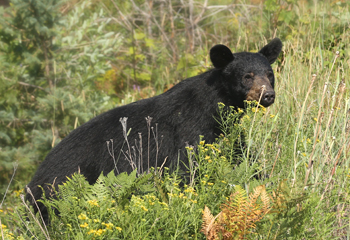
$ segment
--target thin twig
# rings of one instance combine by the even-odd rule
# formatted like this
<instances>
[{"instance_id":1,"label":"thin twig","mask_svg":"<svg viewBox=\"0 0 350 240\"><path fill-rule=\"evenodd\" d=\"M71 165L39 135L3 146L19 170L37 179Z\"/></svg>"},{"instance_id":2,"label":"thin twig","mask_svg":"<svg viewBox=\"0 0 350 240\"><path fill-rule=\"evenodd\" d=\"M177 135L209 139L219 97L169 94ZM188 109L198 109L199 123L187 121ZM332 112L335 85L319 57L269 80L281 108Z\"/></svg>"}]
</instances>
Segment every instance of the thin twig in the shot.
<instances>
[{"instance_id":1,"label":"thin twig","mask_svg":"<svg viewBox=\"0 0 350 240\"><path fill-rule=\"evenodd\" d=\"M16 163L18 162L14 163L14 170L9 183L6 190L1 203L0 205L0 209L1 209L4 201L6 197L6 195L8 191L12 181L15 175L16 171L18 167L18 163Z\"/></svg>"},{"instance_id":2,"label":"thin twig","mask_svg":"<svg viewBox=\"0 0 350 240\"><path fill-rule=\"evenodd\" d=\"M37 88L46 92L47 92L45 89L39 86L34 85L19 81L18 84L29 87Z\"/></svg>"},{"instance_id":3,"label":"thin twig","mask_svg":"<svg viewBox=\"0 0 350 240\"><path fill-rule=\"evenodd\" d=\"M25 202L24 197L24 195L20 195L20 197L24 205L27 209L33 218L34 220L40 228L44 235L45 235L46 239L50 239L50 238L46 233L44 229L42 227L40 223L36 217L34 215L28 206ZM46 229L46 226L45 227Z\"/></svg>"}]
</instances>

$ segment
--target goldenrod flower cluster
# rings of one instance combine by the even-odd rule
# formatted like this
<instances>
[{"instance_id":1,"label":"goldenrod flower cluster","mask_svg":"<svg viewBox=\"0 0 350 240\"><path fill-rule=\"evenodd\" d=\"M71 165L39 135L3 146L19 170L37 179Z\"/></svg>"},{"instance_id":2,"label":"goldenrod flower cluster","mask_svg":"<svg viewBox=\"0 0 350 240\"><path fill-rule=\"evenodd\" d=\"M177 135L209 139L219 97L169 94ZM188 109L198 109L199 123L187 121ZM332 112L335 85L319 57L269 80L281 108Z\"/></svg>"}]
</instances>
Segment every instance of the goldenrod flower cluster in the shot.
<instances>
[{"instance_id":1,"label":"goldenrod flower cluster","mask_svg":"<svg viewBox=\"0 0 350 240\"><path fill-rule=\"evenodd\" d=\"M100 207L98 203L98 200L94 199L95 200L88 200L87 202L90 206L94 207L92 206Z\"/></svg>"},{"instance_id":2,"label":"goldenrod flower cluster","mask_svg":"<svg viewBox=\"0 0 350 240\"><path fill-rule=\"evenodd\" d=\"M103 234L106 230L107 229L100 229L96 230L92 229L86 234L90 234L88 235L93 234L95 236L99 236Z\"/></svg>"},{"instance_id":3,"label":"goldenrod flower cluster","mask_svg":"<svg viewBox=\"0 0 350 240\"><path fill-rule=\"evenodd\" d=\"M0 231L3 235L2 234L3 239L14 240L14 239L19 240L23 240L24 238L22 236L18 237L15 238L14 234L11 232L9 230L6 225L2 224L1 225L1 231Z\"/></svg>"},{"instance_id":4,"label":"goldenrod flower cluster","mask_svg":"<svg viewBox=\"0 0 350 240\"><path fill-rule=\"evenodd\" d=\"M87 234L96 236L100 236L106 232L108 230L112 231L115 229L119 231L119 233L123 229L119 227L115 227L113 223L108 223L102 222L99 229L92 229L89 228L95 227L97 223L99 226L100 221L99 219L95 219L91 220L86 214L82 213L78 216L78 219L83 220L85 220L82 224L78 225L82 228L89 229L91 229L88 231ZM68 224L66 225L70 228L72 228L70 224ZM97 202L93 201L91 203L95 204ZM91 226L89 224L90 222Z\"/></svg>"},{"instance_id":5,"label":"goldenrod flower cluster","mask_svg":"<svg viewBox=\"0 0 350 240\"><path fill-rule=\"evenodd\" d=\"M132 210L139 209L140 209L144 212L148 212L150 208L152 208L153 205L157 205L162 207L163 210L168 210L168 206L166 203L159 201L159 199L153 195L146 195L141 198L142 197L135 196L133 195L131 199L131 205L130 205Z\"/></svg>"}]
</instances>

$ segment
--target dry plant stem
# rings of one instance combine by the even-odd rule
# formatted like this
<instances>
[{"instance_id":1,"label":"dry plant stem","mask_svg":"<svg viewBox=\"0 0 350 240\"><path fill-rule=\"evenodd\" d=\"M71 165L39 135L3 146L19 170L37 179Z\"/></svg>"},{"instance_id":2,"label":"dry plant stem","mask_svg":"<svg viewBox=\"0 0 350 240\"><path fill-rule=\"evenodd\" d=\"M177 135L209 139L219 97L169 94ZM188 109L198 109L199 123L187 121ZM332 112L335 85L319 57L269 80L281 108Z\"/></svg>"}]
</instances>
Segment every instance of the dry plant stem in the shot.
<instances>
[{"instance_id":1,"label":"dry plant stem","mask_svg":"<svg viewBox=\"0 0 350 240\"><path fill-rule=\"evenodd\" d=\"M0 219L0 227L2 238L4 240L5 238L4 237L2 225L1 218Z\"/></svg>"},{"instance_id":2,"label":"dry plant stem","mask_svg":"<svg viewBox=\"0 0 350 240\"><path fill-rule=\"evenodd\" d=\"M321 125L323 118L323 112L317 119L317 121L314 134L314 142L312 151L309 160L307 168L308 166L308 168L306 172L305 181L304 179L304 184L306 187L307 182L310 172L313 168L313 157L316 147L317 143L317 139L321 130Z\"/></svg>"},{"instance_id":3,"label":"dry plant stem","mask_svg":"<svg viewBox=\"0 0 350 240\"><path fill-rule=\"evenodd\" d=\"M34 85L19 81L20 82L16 82L21 85L30 87L37 88L43 91L47 92L45 89L39 86Z\"/></svg>"},{"instance_id":4,"label":"dry plant stem","mask_svg":"<svg viewBox=\"0 0 350 240\"><path fill-rule=\"evenodd\" d=\"M107 148L108 152L112 158L115 166L115 171L116 169L117 174L119 174L119 171L117 167L117 164L114 153L113 140L114 139L110 139L110 141L107 141ZM109 144L111 143L111 150Z\"/></svg>"},{"instance_id":5,"label":"dry plant stem","mask_svg":"<svg viewBox=\"0 0 350 240\"><path fill-rule=\"evenodd\" d=\"M251 128L250 126L249 132L248 139L251 139L252 138L252 134L253 126L254 125L257 113L257 111L255 111L252 123L251 124ZM262 85L262 90L259 98L258 105L260 105L261 99L265 90L266 86L264 85ZM247 157L248 155L249 157L250 145L248 145L247 153ZM246 163L247 164L248 164L247 160ZM247 168L249 167L247 166L246 166Z\"/></svg>"},{"instance_id":6,"label":"dry plant stem","mask_svg":"<svg viewBox=\"0 0 350 240\"><path fill-rule=\"evenodd\" d=\"M203 6L201 12L197 15L196 19L195 19L193 24L195 25L199 24L197 23L202 20L202 17L204 13L207 8L208 0L205 0L203 4Z\"/></svg>"},{"instance_id":7,"label":"dry plant stem","mask_svg":"<svg viewBox=\"0 0 350 240\"><path fill-rule=\"evenodd\" d=\"M274 164L273 162L273 166L271 172L269 176L271 179L274 169L275 165L277 161L281 148L281 146L279 146L278 149L275 159Z\"/></svg>"},{"instance_id":8,"label":"dry plant stem","mask_svg":"<svg viewBox=\"0 0 350 240\"><path fill-rule=\"evenodd\" d=\"M123 130L123 133L124 139L127 144L128 149L126 153L122 150L122 152L125 157L131 166L134 171L137 167L133 160L133 158L132 153L130 145L128 141L127 134L128 136L127 129L127 117L123 117L125 118L120 118L119 122L120 121L121 122Z\"/></svg>"},{"instance_id":9,"label":"dry plant stem","mask_svg":"<svg viewBox=\"0 0 350 240\"><path fill-rule=\"evenodd\" d=\"M172 49L173 55L174 56L176 56L176 51L174 47L171 43L164 30L159 24L157 20L154 15L150 11L151 16L149 16L149 14L143 11L137 6L133 0L130 0L133 5L134 8L140 12L145 16L148 18L152 18L154 23L155 23L158 28L166 41L171 49ZM175 61L175 59L172 60Z\"/></svg>"},{"instance_id":10,"label":"dry plant stem","mask_svg":"<svg viewBox=\"0 0 350 240\"><path fill-rule=\"evenodd\" d=\"M145 118L147 123L148 133L148 166L147 173L149 173L150 165L150 136L151 124L152 118L148 116L148 117Z\"/></svg>"},{"instance_id":11,"label":"dry plant stem","mask_svg":"<svg viewBox=\"0 0 350 240\"><path fill-rule=\"evenodd\" d=\"M190 26L185 29L189 29L188 36L189 36L190 46L190 52L193 53L194 43L195 36L194 35L194 31L193 14L193 0L189 0L189 24Z\"/></svg>"},{"instance_id":12,"label":"dry plant stem","mask_svg":"<svg viewBox=\"0 0 350 240\"><path fill-rule=\"evenodd\" d=\"M345 86L344 79L340 82L339 87L338 93L337 95L337 99L334 104L333 109L336 110L335 115L335 120L337 117L337 115L339 107L343 98L344 93L346 85ZM334 131L334 127L335 129L336 124L333 124L332 131L333 133ZM345 124L346 126L346 123Z\"/></svg>"},{"instance_id":13,"label":"dry plant stem","mask_svg":"<svg viewBox=\"0 0 350 240\"><path fill-rule=\"evenodd\" d=\"M156 157L155 170L157 173L157 169L158 163L157 165L159 150L159 146L158 142L159 144L158 137L158 132L157 128L158 124L156 122L156 128L155 132L153 127L151 127L153 135L156 145Z\"/></svg>"},{"instance_id":14,"label":"dry plant stem","mask_svg":"<svg viewBox=\"0 0 350 240\"><path fill-rule=\"evenodd\" d=\"M140 154L139 165L141 173L142 173L144 172L143 167L143 158L142 151L143 153L142 142L142 136L140 132L139 135L140 151L139 149Z\"/></svg>"},{"instance_id":15,"label":"dry plant stem","mask_svg":"<svg viewBox=\"0 0 350 240\"><path fill-rule=\"evenodd\" d=\"M9 183L7 187L1 203L0 205L0 209L1 209L4 201L6 197L6 195L8 191L14 177L17 169L18 167L18 163L14 163L14 170Z\"/></svg>"},{"instance_id":16,"label":"dry plant stem","mask_svg":"<svg viewBox=\"0 0 350 240\"><path fill-rule=\"evenodd\" d=\"M194 187L194 186L195 180L194 182L196 172L198 165L196 166L194 166L196 162L193 160L193 156L194 154L193 150L189 150L188 152L190 168L190 174L194 173L192 174L194 175L190 175L190 186L193 187ZM192 148L194 147L192 146L188 146Z\"/></svg>"},{"instance_id":17,"label":"dry plant stem","mask_svg":"<svg viewBox=\"0 0 350 240\"><path fill-rule=\"evenodd\" d=\"M28 229L27 230L32 236L33 237L36 239L37 239L33 233L32 230L31 232L28 226L28 222L27 224L23 219L21 215L17 210L16 208L15 210L16 214L17 214L21 221L23 225L24 226Z\"/></svg>"},{"instance_id":18,"label":"dry plant stem","mask_svg":"<svg viewBox=\"0 0 350 240\"><path fill-rule=\"evenodd\" d=\"M147 237L150 233L152 229L159 220L161 218L156 218L154 221L154 222L150 228L148 232L143 238L146 239Z\"/></svg>"},{"instance_id":19,"label":"dry plant stem","mask_svg":"<svg viewBox=\"0 0 350 240\"><path fill-rule=\"evenodd\" d=\"M320 199L318 204L316 208L317 209L320 205L320 204L322 201L326 192L327 192L328 188L329 185L333 177L333 176L335 173L336 168L341 154L343 150L345 145L344 144L340 150L339 150L335 160L334 165L329 178L327 182L327 184L324 191L323 192Z\"/></svg>"},{"instance_id":20,"label":"dry plant stem","mask_svg":"<svg viewBox=\"0 0 350 240\"><path fill-rule=\"evenodd\" d=\"M331 120L333 119L333 115L334 109L331 109L330 115L328 119L325 131L323 134L324 134L324 138L323 139L321 148L322 152L323 153L327 150L325 148L327 136L328 130L329 129L331 124ZM328 145L328 150L326 154L322 154L324 155L324 161L320 163L323 167L327 161L329 155L332 149L334 142L334 140L333 139L329 147ZM322 174L322 171L320 171L317 176L317 173L316 176L314 183L317 183L318 181L319 176ZM316 144L316 142L314 145L314 149ZM304 184L306 185L306 181ZM320 129L319 130L320 132ZM313 162L312 163L313 165Z\"/></svg>"},{"instance_id":21,"label":"dry plant stem","mask_svg":"<svg viewBox=\"0 0 350 240\"><path fill-rule=\"evenodd\" d=\"M306 96L301 109L300 117L298 125L296 134L296 138L294 142L294 179L293 185L296 179L296 175L297 157L297 144L299 136L299 130L301 126L304 115L306 105L307 101L308 98L312 89L312 87L317 75L315 74L313 74L312 77L311 82L308 89Z\"/></svg>"},{"instance_id":22,"label":"dry plant stem","mask_svg":"<svg viewBox=\"0 0 350 240\"><path fill-rule=\"evenodd\" d=\"M43 233L45 235L46 239L50 239L49 235L45 231L42 227L40 223L36 217L34 215L28 206L25 202L24 197L24 195L20 195L20 197L24 205L29 212L33 218L34 220L37 224ZM39 212L41 216L40 209L39 211ZM46 227L44 223L45 229ZM41 217L42 219L42 216Z\"/></svg>"},{"instance_id":23,"label":"dry plant stem","mask_svg":"<svg viewBox=\"0 0 350 240\"><path fill-rule=\"evenodd\" d=\"M327 123L325 130L324 134L323 132L324 137L322 143L322 151L325 151L325 146L324 146L326 141L327 135L330 128L331 122L333 119L333 117L334 109L331 109L330 112Z\"/></svg>"},{"instance_id":24,"label":"dry plant stem","mask_svg":"<svg viewBox=\"0 0 350 240\"><path fill-rule=\"evenodd\" d=\"M44 222L44 220L41 212L35 199L31 191L31 189L26 186L26 190L28 194L29 193L33 199L35 204L37 208L43 224L47 233L47 237L49 238L49 234L46 226ZM54 186L55 183L56 177L53 183ZM80 173L80 168L78 172Z\"/></svg>"},{"instance_id":25,"label":"dry plant stem","mask_svg":"<svg viewBox=\"0 0 350 240\"><path fill-rule=\"evenodd\" d=\"M133 27L132 28L132 24L126 19L128 19L120 10L114 0L112 0L112 2L114 6L117 10L119 15L121 16L120 19L124 22L124 26L130 31L131 31ZM112 19L115 21L120 24L118 19L113 17ZM107 7L104 8L108 9ZM122 23L121 25L123 25Z\"/></svg>"},{"instance_id":26,"label":"dry plant stem","mask_svg":"<svg viewBox=\"0 0 350 240\"><path fill-rule=\"evenodd\" d=\"M329 72L328 77L324 85L324 87L320 104L317 118L318 122L317 121L314 138L314 143L313 147L312 152L309 159L308 167L305 178L304 183L305 186L307 183L310 172L313 166L313 161L312 161L314 153L316 148L317 140L318 135L321 128L322 119L323 117L323 113L321 112L324 100L325 95L332 70L336 61L339 56L339 52L337 51L331 68ZM323 144L324 146L324 141Z\"/></svg>"},{"instance_id":27,"label":"dry plant stem","mask_svg":"<svg viewBox=\"0 0 350 240\"><path fill-rule=\"evenodd\" d=\"M161 177L162 174L162 170L166 162L168 157L166 157L163 162L159 170L159 174Z\"/></svg>"}]
</instances>

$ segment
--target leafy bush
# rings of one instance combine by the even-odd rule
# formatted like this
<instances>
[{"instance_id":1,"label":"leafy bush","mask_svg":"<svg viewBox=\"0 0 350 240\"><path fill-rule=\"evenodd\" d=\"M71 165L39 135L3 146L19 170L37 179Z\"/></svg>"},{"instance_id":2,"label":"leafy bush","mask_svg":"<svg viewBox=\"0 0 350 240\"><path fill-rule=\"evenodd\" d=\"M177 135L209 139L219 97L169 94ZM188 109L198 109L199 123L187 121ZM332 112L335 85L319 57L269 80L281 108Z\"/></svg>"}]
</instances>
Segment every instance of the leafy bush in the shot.
<instances>
[{"instance_id":1,"label":"leafy bush","mask_svg":"<svg viewBox=\"0 0 350 240\"><path fill-rule=\"evenodd\" d=\"M203 141L196 147L191 146L187 147L189 158L189 177L186 182L174 173L169 173L167 168L137 177L136 170L129 175L125 173L115 176L113 172L106 175L101 174L95 185L89 185L82 175L76 174L64 184L59 187L58 199L44 199L43 203L49 207L51 219L49 227L43 225L39 214L35 217L24 208L6 219L6 226L21 223L16 227L23 235L36 236L40 238L87 239L99 238L104 239L146 238L155 239L173 238L204 239L201 229L207 236L228 236L240 238L264 237L269 238L329 238L337 228L331 225L336 221L337 209L331 208L324 212L324 208L331 202L336 200L339 196L329 195L326 202L322 193L329 184L328 182L304 185L297 185L288 177L289 173L285 171L275 174L280 166L275 162L260 163L263 150L261 146L266 146L270 139L271 133L276 127L276 116L271 118L266 109L253 103L247 103L246 113L242 117L242 110L228 109L221 103L219 108L225 120L223 125L226 135L222 135L215 144L207 144ZM218 217L215 227L211 229L207 226L215 220L206 209L204 227L207 231L203 230L201 217L206 205L215 214L222 210L222 217ZM243 153L233 158L231 147L233 143L242 147L236 148ZM29 216L29 222L23 222L24 216ZM228 140L235 135L234 142ZM260 128L271 130L262 132ZM269 171L267 175L262 174ZM212 231L217 231L216 235ZM245 138L240 137L244 134Z\"/></svg>"},{"instance_id":2,"label":"leafy bush","mask_svg":"<svg viewBox=\"0 0 350 240\"><path fill-rule=\"evenodd\" d=\"M27 182L39 163L43 160L50 149L54 146L72 130L104 110L111 108L110 97L101 92L96 92L94 80L111 68L107 61L111 58L118 49L121 39L120 35L111 31L107 32L106 26L111 19L101 19L105 16L103 10L91 16L87 15L91 2L87 1L78 6L67 15L63 17L59 10L63 3L59 1L50 1L45 4L36 0L29 1L17 0L12 2L12 7L7 9L5 13L10 15L1 19L3 24L0 33L1 42L0 47L2 60L1 65L4 70L0 79L0 123L0 142L2 146L0 153L1 162L0 168L4 169L0 176L1 189L5 189L8 179L13 168L13 164L17 162L19 166L16 178L16 188L23 188L22 182Z\"/></svg>"}]
</instances>

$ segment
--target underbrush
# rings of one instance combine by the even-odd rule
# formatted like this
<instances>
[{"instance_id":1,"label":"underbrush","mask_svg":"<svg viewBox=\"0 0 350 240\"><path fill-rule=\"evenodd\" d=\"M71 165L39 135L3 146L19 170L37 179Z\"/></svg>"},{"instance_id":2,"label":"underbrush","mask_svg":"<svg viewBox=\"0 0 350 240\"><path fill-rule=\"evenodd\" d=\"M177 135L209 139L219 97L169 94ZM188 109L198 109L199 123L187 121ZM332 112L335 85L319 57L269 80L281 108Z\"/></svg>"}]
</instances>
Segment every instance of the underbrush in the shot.
<instances>
[{"instance_id":1,"label":"underbrush","mask_svg":"<svg viewBox=\"0 0 350 240\"><path fill-rule=\"evenodd\" d=\"M273 239L324 239L345 237L350 230L346 221L349 212L348 203L349 186L347 173L349 164L345 154L345 148L331 148L325 140L316 141L317 146L306 149L306 154L319 153L326 145L328 155L335 159L318 158L310 168L302 153L297 153L296 166L293 161L293 149L276 144L276 136L280 126L280 116L270 114L269 110L248 101L246 110L238 110L219 104L223 123L224 132L213 145L201 140L198 146L187 147L190 168L186 182L175 173L166 168L137 175L136 170L129 175L125 173L115 176L113 172L100 176L95 185L89 185L83 176L77 173L59 188L57 200L46 199L42 200L50 210L51 225L46 226L42 223L40 213L35 217L25 203L11 212L1 213L2 233L5 239L17 238L56 239L206 239ZM297 136L290 134L284 141L293 141ZM338 164L328 164L323 161L338 161ZM54 212L54 208L60 212L58 217ZM315 121L315 128L322 127Z\"/></svg>"}]
</instances>

